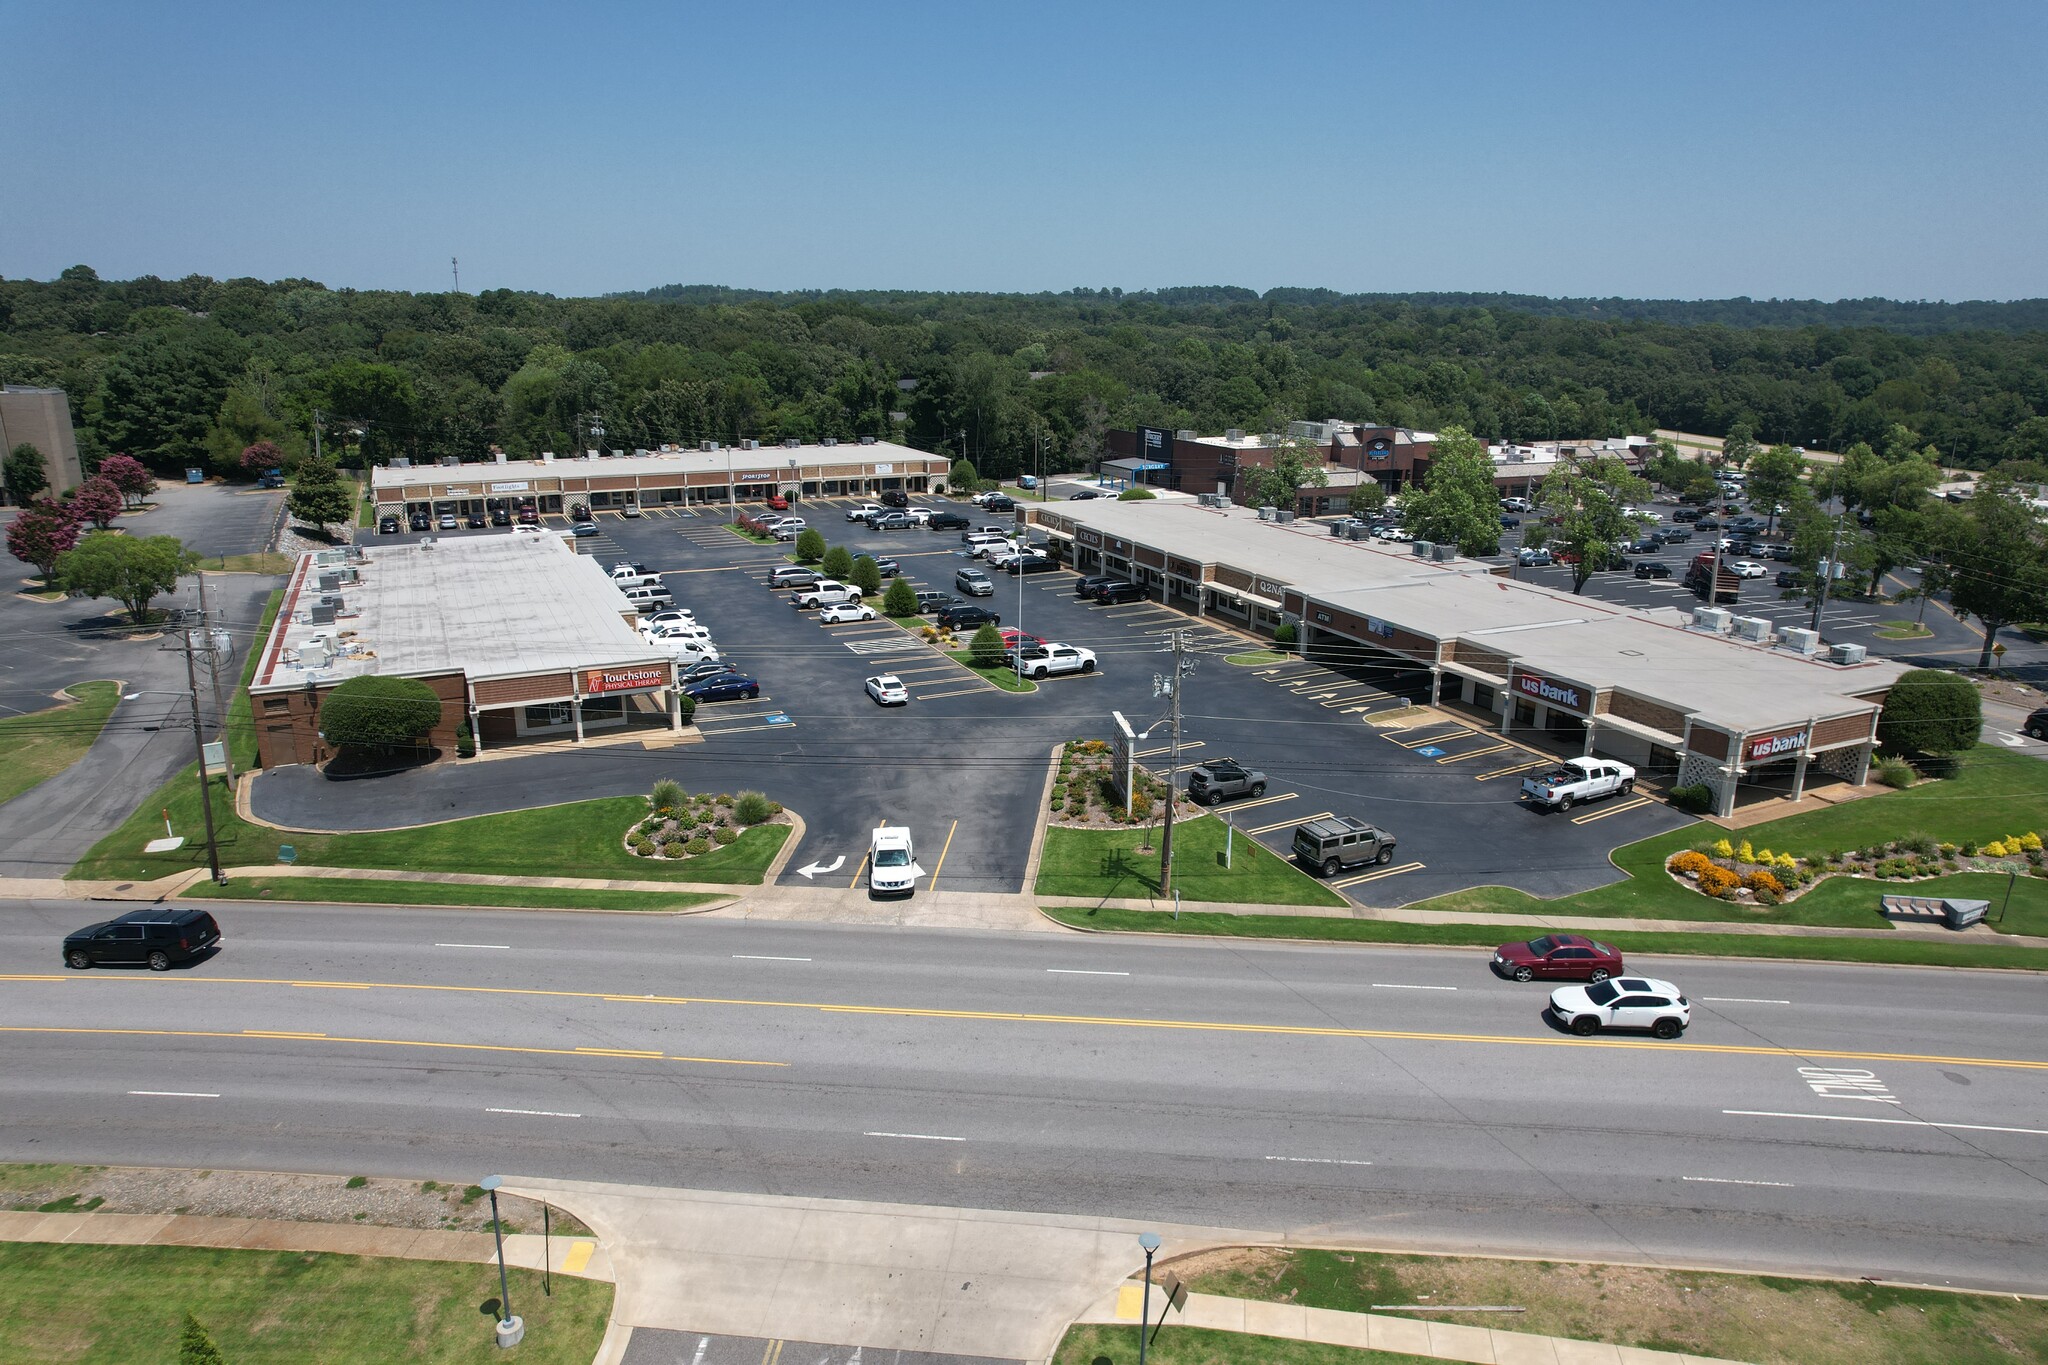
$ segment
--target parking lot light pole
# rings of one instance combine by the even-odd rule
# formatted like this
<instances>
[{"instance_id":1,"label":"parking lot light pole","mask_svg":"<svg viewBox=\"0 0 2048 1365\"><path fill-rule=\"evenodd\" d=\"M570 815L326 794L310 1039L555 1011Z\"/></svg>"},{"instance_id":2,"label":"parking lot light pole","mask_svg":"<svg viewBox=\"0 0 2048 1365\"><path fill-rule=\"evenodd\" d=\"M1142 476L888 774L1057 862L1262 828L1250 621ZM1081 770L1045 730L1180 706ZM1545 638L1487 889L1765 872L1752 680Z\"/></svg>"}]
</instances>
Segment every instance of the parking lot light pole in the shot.
<instances>
[{"instance_id":1,"label":"parking lot light pole","mask_svg":"<svg viewBox=\"0 0 2048 1365\"><path fill-rule=\"evenodd\" d=\"M484 1178L479 1186L489 1194L492 1211L492 1220L501 1284L501 1294L496 1332L497 1345L502 1348L517 1346L523 1337L523 1321L512 1314L509 1298L509 1285L504 1256L501 1221L499 1217L497 1191L502 1186L502 1178L495 1173Z\"/></svg>"},{"instance_id":2,"label":"parking lot light pole","mask_svg":"<svg viewBox=\"0 0 2048 1365\"><path fill-rule=\"evenodd\" d=\"M1154 1255L1161 1244L1161 1238L1157 1233L1148 1231L1141 1234L1139 1240L1145 1255L1144 1287L1141 1304L1139 1365L1144 1365L1150 1326L1149 1309L1149 1295L1152 1279L1152 1263Z\"/></svg>"}]
</instances>

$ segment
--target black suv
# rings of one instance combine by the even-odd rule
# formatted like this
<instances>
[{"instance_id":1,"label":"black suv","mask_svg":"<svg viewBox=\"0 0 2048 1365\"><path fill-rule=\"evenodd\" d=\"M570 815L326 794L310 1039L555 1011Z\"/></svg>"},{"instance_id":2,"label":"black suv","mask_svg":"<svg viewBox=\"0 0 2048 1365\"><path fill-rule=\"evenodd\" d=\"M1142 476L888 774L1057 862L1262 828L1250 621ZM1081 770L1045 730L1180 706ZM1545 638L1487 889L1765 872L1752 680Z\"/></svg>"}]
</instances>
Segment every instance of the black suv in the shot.
<instances>
[{"instance_id":1,"label":"black suv","mask_svg":"<svg viewBox=\"0 0 2048 1365\"><path fill-rule=\"evenodd\" d=\"M495 527L509 527L512 523L512 515L508 508L499 507L491 511L489 515L491 525Z\"/></svg>"},{"instance_id":2,"label":"black suv","mask_svg":"<svg viewBox=\"0 0 2048 1365\"><path fill-rule=\"evenodd\" d=\"M1671 515L1672 522L1687 522L1697 520L1701 513L1696 507L1682 506L1674 510Z\"/></svg>"},{"instance_id":3,"label":"black suv","mask_svg":"<svg viewBox=\"0 0 2048 1365\"><path fill-rule=\"evenodd\" d=\"M1098 590L1106 585L1122 581L1114 575L1086 575L1077 579L1074 586L1074 594L1078 597L1086 598L1093 597Z\"/></svg>"},{"instance_id":4,"label":"black suv","mask_svg":"<svg viewBox=\"0 0 2048 1365\"><path fill-rule=\"evenodd\" d=\"M1060 566L1046 551L1033 549L1007 563L1007 571L1013 576L1018 576L1053 571Z\"/></svg>"},{"instance_id":5,"label":"black suv","mask_svg":"<svg viewBox=\"0 0 2048 1365\"><path fill-rule=\"evenodd\" d=\"M90 925L65 937L62 958L71 969L82 970L103 963L129 963L147 966L154 971L166 971L175 962L189 960L217 947L222 938L212 914L201 910L157 907L127 913L115 919Z\"/></svg>"},{"instance_id":6,"label":"black suv","mask_svg":"<svg viewBox=\"0 0 2048 1365\"><path fill-rule=\"evenodd\" d=\"M936 618L938 625L955 630L977 628L984 624L1000 625L1001 617L996 613L973 603L956 602L940 607Z\"/></svg>"},{"instance_id":7,"label":"black suv","mask_svg":"<svg viewBox=\"0 0 2048 1365\"><path fill-rule=\"evenodd\" d=\"M1096 589L1093 595L1096 602L1100 604L1111 604L1147 601L1147 590L1137 583L1121 580L1113 580Z\"/></svg>"},{"instance_id":8,"label":"black suv","mask_svg":"<svg viewBox=\"0 0 2048 1365\"><path fill-rule=\"evenodd\" d=\"M903 490L886 490L877 495L880 503L885 507L901 509L907 509L909 505L908 495Z\"/></svg>"},{"instance_id":9,"label":"black suv","mask_svg":"<svg viewBox=\"0 0 2048 1365\"><path fill-rule=\"evenodd\" d=\"M992 495L986 499L983 505L985 511L992 512L1011 512L1016 509L1016 501L1007 495Z\"/></svg>"},{"instance_id":10,"label":"black suv","mask_svg":"<svg viewBox=\"0 0 2048 1365\"><path fill-rule=\"evenodd\" d=\"M400 532L401 524L399 517L390 513L379 518L378 528L379 534L396 534Z\"/></svg>"},{"instance_id":11,"label":"black suv","mask_svg":"<svg viewBox=\"0 0 2048 1365\"><path fill-rule=\"evenodd\" d=\"M955 511L934 511L927 522L928 527L933 530L941 530L958 528L963 529L970 525L969 518Z\"/></svg>"},{"instance_id":12,"label":"black suv","mask_svg":"<svg viewBox=\"0 0 2048 1365\"><path fill-rule=\"evenodd\" d=\"M2030 713L2021 728L2023 733L2037 740L2048 740L2048 707L2036 709Z\"/></svg>"},{"instance_id":13,"label":"black suv","mask_svg":"<svg viewBox=\"0 0 2048 1365\"><path fill-rule=\"evenodd\" d=\"M409 518L410 531L417 532L432 530L432 519L428 514L421 512L413 512Z\"/></svg>"}]
</instances>

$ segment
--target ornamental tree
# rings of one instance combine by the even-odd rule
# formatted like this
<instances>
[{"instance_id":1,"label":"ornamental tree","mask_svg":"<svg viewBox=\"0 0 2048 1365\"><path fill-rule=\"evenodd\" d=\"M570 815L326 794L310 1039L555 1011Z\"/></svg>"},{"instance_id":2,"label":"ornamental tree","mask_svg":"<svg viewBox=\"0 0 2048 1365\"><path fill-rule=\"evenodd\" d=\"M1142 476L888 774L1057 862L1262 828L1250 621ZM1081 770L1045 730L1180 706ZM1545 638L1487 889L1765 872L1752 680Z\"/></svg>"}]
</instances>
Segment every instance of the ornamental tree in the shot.
<instances>
[{"instance_id":1,"label":"ornamental tree","mask_svg":"<svg viewBox=\"0 0 2048 1365\"><path fill-rule=\"evenodd\" d=\"M1001 634L994 623L984 622L977 630L971 639L969 647L970 661L974 667L986 669L997 667L1003 663L1004 645Z\"/></svg>"},{"instance_id":2,"label":"ornamental tree","mask_svg":"<svg viewBox=\"0 0 2048 1365\"><path fill-rule=\"evenodd\" d=\"M7 541L9 551L17 560L35 566L46 585L53 577L58 559L77 544L81 531L79 520L70 507L48 499L39 499L25 506L8 528Z\"/></svg>"},{"instance_id":3,"label":"ornamental tree","mask_svg":"<svg viewBox=\"0 0 2048 1365\"><path fill-rule=\"evenodd\" d=\"M870 555L861 555L853 560L851 568L851 580L854 586L859 588L864 597L871 597L881 592L882 576L875 560Z\"/></svg>"},{"instance_id":4,"label":"ornamental tree","mask_svg":"<svg viewBox=\"0 0 2048 1365\"><path fill-rule=\"evenodd\" d=\"M321 735L336 746L385 749L418 745L442 718L442 701L432 688L417 679L379 675L362 675L342 681L321 703L319 714Z\"/></svg>"},{"instance_id":5,"label":"ornamental tree","mask_svg":"<svg viewBox=\"0 0 2048 1365\"><path fill-rule=\"evenodd\" d=\"M894 617L910 617L918 614L916 591L907 579L899 577L891 582L883 601L882 608L884 614Z\"/></svg>"},{"instance_id":6,"label":"ornamental tree","mask_svg":"<svg viewBox=\"0 0 2048 1365\"><path fill-rule=\"evenodd\" d=\"M17 503L24 505L49 489L46 460L34 443L22 442L13 447L0 467L0 478Z\"/></svg>"},{"instance_id":7,"label":"ornamental tree","mask_svg":"<svg viewBox=\"0 0 2048 1365\"><path fill-rule=\"evenodd\" d=\"M141 462L126 454L114 454L101 461L97 471L97 477L109 483L123 496L125 506L135 506L145 496L156 488L157 480Z\"/></svg>"},{"instance_id":8,"label":"ornamental tree","mask_svg":"<svg viewBox=\"0 0 2048 1365\"><path fill-rule=\"evenodd\" d=\"M810 564L818 562L826 553L826 541L821 532L816 528L807 527L797 535L794 546L797 561L802 564Z\"/></svg>"},{"instance_id":9,"label":"ornamental tree","mask_svg":"<svg viewBox=\"0 0 2048 1365\"><path fill-rule=\"evenodd\" d=\"M1918 669L1905 673L1890 687L1877 725L1877 739L1889 752L1947 756L1967 750L1976 745L1982 729L1981 697L1976 687L1966 678L1946 670Z\"/></svg>"},{"instance_id":10,"label":"ornamental tree","mask_svg":"<svg viewBox=\"0 0 2048 1365\"><path fill-rule=\"evenodd\" d=\"M73 497L71 503L72 509L81 521L90 521L100 531L106 531L125 508L125 500L120 490L110 481L102 477L96 476L84 483Z\"/></svg>"},{"instance_id":11,"label":"ornamental tree","mask_svg":"<svg viewBox=\"0 0 2048 1365\"><path fill-rule=\"evenodd\" d=\"M333 461L324 459L308 459L300 465L297 484L287 499L290 514L302 521L321 528L349 522L353 516L355 497L351 485L343 481Z\"/></svg>"},{"instance_id":12,"label":"ornamental tree","mask_svg":"<svg viewBox=\"0 0 2048 1365\"><path fill-rule=\"evenodd\" d=\"M836 545L825 551L822 557L822 571L829 578L843 582L847 580L852 571L852 555L846 546Z\"/></svg>"},{"instance_id":13,"label":"ornamental tree","mask_svg":"<svg viewBox=\"0 0 2048 1365\"><path fill-rule=\"evenodd\" d=\"M247 446L242 450L239 462L242 469L247 473L258 476L269 471L282 468L285 458L283 450L272 441L260 440Z\"/></svg>"},{"instance_id":14,"label":"ornamental tree","mask_svg":"<svg viewBox=\"0 0 2048 1365\"><path fill-rule=\"evenodd\" d=\"M173 536L134 537L94 531L58 559L55 566L58 584L70 593L96 598L111 597L122 603L137 626L146 623L152 597L173 591L179 578L198 564L200 558Z\"/></svg>"}]
</instances>

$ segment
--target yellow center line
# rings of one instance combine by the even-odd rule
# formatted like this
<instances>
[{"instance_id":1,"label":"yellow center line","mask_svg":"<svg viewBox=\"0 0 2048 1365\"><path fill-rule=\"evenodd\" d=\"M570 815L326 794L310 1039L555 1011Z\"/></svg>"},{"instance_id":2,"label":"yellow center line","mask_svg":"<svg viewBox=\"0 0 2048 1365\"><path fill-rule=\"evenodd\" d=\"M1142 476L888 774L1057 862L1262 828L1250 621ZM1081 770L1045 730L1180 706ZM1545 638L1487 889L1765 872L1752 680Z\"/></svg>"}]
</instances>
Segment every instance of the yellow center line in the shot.
<instances>
[{"instance_id":1,"label":"yellow center line","mask_svg":"<svg viewBox=\"0 0 2048 1365\"><path fill-rule=\"evenodd\" d=\"M281 987L336 986L364 989L587 1000L621 1003L781 1009L878 1016L1308 1037L1493 1044L1510 1046L1635 1048L1739 1056L1792 1057L1978 1066L2048 1072L2048 1059L1959 1056L1785 1046L1723 1045L1673 1041L1506 1036L1411 1030L1350 1029L1342 1027L942 1009L764 999L639 995L524 987L493 987L423 983L312 983L281 979L208 977L35 976L0 979L46 981L76 987L132 985L170 990L186 986L237 985ZM494 1050L576 1056L574 1050L330 1037L319 1041ZM180 1036L179 1031L43 1028L0 1026L0 1032L136 1033L151 1036ZM237 1033L218 1034L194 1032L188 1036L243 1037ZM762 1062L748 1065L788 1065Z\"/></svg>"},{"instance_id":2,"label":"yellow center line","mask_svg":"<svg viewBox=\"0 0 2048 1365\"><path fill-rule=\"evenodd\" d=\"M0 1033L82 1035L136 1037L180 1037L224 1039L244 1041L316 1041L328 1043L449 1050L471 1050L515 1054L578 1057L617 1057L633 1059L670 1060L768 1067L787 1067L791 1063L753 1060L672 1056L657 1051L649 1052L580 1048L572 1049L496 1044L248 1031L239 1032L179 1029L106 1028L0 1025Z\"/></svg>"}]
</instances>

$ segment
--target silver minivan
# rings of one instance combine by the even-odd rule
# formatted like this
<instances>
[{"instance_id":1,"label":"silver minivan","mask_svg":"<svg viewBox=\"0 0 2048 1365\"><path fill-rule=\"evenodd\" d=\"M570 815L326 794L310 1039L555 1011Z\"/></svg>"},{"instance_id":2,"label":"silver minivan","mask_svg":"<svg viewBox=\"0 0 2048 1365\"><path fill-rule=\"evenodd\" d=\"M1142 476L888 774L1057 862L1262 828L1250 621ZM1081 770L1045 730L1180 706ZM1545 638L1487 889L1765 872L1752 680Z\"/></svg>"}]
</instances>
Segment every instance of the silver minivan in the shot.
<instances>
[{"instance_id":1,"label":"silver minivan","mask_svg":"<svg viewBox=\"0 0 2048 1365\"><path fill-rule=\"evenodd\" d=\"M956 573L955 584L957 590L972 597L994 596L994 584L986 572L977 568L962 568Z\"/></svg>"}]
</instances>

